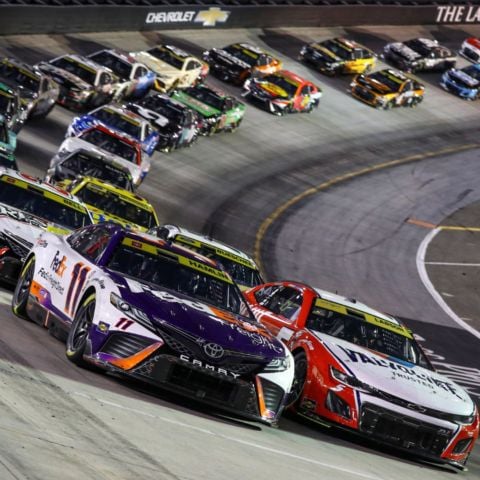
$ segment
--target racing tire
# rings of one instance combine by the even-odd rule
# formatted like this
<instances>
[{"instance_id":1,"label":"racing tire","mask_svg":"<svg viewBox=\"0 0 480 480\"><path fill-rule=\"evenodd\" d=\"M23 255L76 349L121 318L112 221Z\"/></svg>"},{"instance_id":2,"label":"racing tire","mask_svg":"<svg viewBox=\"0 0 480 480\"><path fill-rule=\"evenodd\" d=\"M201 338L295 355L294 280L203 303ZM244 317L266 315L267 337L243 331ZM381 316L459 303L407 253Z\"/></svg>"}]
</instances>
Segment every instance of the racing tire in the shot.
<instances>
[{"instance_id":1,"label":"racing tire","mask_svg":"<svg viewBox=\"0 0 480 480\"><path fill-rule=\"evenodd\" d=\"M395 105L394 101L389 101L388 104L387 102L383 108L385 110L391 110Z\"/></svg>"},{"instance_id":2,"label":"racing tire","mask_svg":"<svg viewBox=\"0 0 480 480\"><path fill-rule=\"evenodd\" d=\"M306 380L307 372L307 368L308 364L306 355L304 351L302 351L295 353L294 356L295 367L294 378L292 385L286 404L289 406L293 406L298 403L300 398L303 391Z\"/></svg>"},{"instance_id":3,"label":"racing tire","mask_svg":"<svg viewBox=\"0 0 480 480\"><path fill-rule=\"evenodd\" d=\"M230 132L228 133L232 133L234 132L238 129L242 122L242 119L239 119L238 121L231 125L231 126L228 131Z\"/></svg>"},{"instance_id":4,"label":"racing tire","mask_svg":"<svg viewBox=\"0 0 480 480\"><path fill-rule=\"evenodd\" d=\"M35 269L35 257L31 256L23 266L18 279L12 298L12 310L15 315L21 318L28 319L27 311L26 310L31 286Z\"/></svg>"},{"instance_id":5,"label":"racing tire","mask_svg":"<svg viewBox=\"0 0 480 480\"><path fill-rule=\"evenodd\" d=\"M66 356L71 362L81 367L87 367L88 365L84 359L84 353L87 345L89 330L92 324L96 303L96 295L93 293L82 300L77 310L66 340Z\"/></svg>"}]
</instances>

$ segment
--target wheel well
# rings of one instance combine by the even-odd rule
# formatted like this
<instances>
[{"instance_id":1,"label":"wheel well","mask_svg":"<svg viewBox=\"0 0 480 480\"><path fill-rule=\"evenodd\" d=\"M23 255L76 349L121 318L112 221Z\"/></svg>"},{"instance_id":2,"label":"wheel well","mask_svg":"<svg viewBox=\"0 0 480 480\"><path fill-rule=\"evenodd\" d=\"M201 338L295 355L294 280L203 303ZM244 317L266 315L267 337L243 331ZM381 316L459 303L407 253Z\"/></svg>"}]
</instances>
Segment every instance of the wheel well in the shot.
<instances>
[{"instance_id":1,"label":"wheel well","mask_svg":"<svg viewBox=\"0 0 480 480\"><path fill-rule=\"evenodd\" d=\"M97 293L96 292L95 287L91 286L84 292L80 301L77 306L81 304L89 295Z\"/></svg>"},{"instance_id":2,"label":"wheel well","mask_svg":"<svg viewBox=\"0 0 480 480\"><path fill-rule=\"evenodd\" d=\"M300 347L298 347L291 352L294 357L298 354L300 353L304 353L306 356L306 353L304 349Z\"/></svg>"}]
</instances>

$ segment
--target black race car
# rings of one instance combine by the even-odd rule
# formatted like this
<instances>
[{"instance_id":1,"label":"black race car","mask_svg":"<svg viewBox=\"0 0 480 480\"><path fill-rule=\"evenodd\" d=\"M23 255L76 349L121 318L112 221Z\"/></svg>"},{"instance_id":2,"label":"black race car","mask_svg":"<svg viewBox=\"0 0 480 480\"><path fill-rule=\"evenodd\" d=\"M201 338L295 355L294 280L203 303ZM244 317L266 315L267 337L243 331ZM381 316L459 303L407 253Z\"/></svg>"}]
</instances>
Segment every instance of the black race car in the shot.
<instances>
[{"instance_id":1,"label":"black race car","mask_svg":"<svg viewBox=\"0 0 480 480\"><path fill-rule=\"evenodd\" d=\"M20 98L21 104L29 118L34 117L44 117L48 115L55 105L59 92L59 88L55 82L48 76L43 73L37 68L13 58L3 58L0 62L0 80L5 84L17 91Z\"/></svg>"},{"instance_id":2,"label":"black race car","mask_svg":"<svg viewBox=\"0 0 480 480\"><path fill-rule=\"evenodd\" d=\"M435 40L424 38L416 38L403 42L398 42L388 43L384 48L383 57L398 68L407 72L430 71L444 71L455 67L457 59L456 54L446 47L441 45Z\"/></svg>"},{"instance_id":3,"label":"black race car","mask_svg":"<svg viewBox=\"0 0 480 480\"><path fill-rule=\"evenodd\" d=\"M27 117L27 111L22 105L20 96L17 90L12 88L8 85L0 81L0 115L4 118L7 128L11 130L16 134L21 130Z\"/></svg>"},{"instance_id":4,"label":"black race car","mask_svg":"<svg viewBox=\"0 0 480 480\"><path fill-rule=\"evenodd\" d=\"M155 94L146 97L134 103L128 103L126 106L127 109L136 113L150 121L151 125L158 131L160 136L157 146L157 150L168 152L181 147L191 146L198 136L198 125L199 119L197 114L188 107L164 94Z\"/></svg>"}]
</instances>

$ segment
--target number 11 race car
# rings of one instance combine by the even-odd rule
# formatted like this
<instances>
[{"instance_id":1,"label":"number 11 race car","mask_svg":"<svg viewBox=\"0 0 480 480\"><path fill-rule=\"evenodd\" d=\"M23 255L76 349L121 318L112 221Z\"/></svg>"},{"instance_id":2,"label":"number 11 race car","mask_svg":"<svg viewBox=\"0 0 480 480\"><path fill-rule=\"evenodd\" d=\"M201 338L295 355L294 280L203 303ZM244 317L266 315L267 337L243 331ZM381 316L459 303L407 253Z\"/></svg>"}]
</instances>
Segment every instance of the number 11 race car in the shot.
<instances>
[{"instance_id":1,"label":"number 11 race car","mask_svg":"<svg viewBox=\"0 0 480 480\"><path fill-rule=\"evenodd\" d=\"M477 408L465 390L446 377L436 373L410 331L395 318L372 309L356 301L296 282L275 282L255 287L244 293L257 318L288 345L295 358L295 376L291 399L294 409L299 415L324 425L336 425L369 437L378 442L394 446L434 462L447 463L458 468L463 468L479 434L479 418Z\"/></svg>"},{"instance_id":2,"label":"number 11 race car","mask_svg":"<svg viewBox=\"0 0 480 480\"><path fill-rule=\"evenodd\" d=\"M112 373L132 377L194 399L218 409L268 424L277 423L293 381L293 360L286 347L255 320L239 289L226 272L216 262L180 246L168 243L153 236L134 232L112 223L104 223L77 230L66 237L45 233L39 238L26 259L12 298L12 307L14 312L50 329L51 333L61 338L67 331L66 352L68 359L79 365L90 364Z\"/></svg>"}]
</instances>

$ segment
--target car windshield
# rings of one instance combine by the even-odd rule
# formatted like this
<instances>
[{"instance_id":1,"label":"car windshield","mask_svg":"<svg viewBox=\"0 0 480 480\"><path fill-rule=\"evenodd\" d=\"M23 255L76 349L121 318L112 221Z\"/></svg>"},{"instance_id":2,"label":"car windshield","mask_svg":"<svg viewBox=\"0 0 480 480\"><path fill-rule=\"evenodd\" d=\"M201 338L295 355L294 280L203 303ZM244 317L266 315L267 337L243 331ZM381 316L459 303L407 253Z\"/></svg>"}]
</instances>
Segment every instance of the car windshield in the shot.
<instances>
[{"instance_id":1,"label":"car windshield","mask_svg":"<svg viewBox=\"0 0 480 480\"><path fill-rule=\"evenodd\" d=\"M38 186L32 185L22 180L17 179L5 175L0 178L0 203L10 206L41 218L47 221L55 223L65 228L72 230L91 224L86 208L78 203L49 191Z\"/></svg>"},{"instance_id":2,"label":"car windshield","mask_svg":"<svg viewBox=\"0 0 480 480\"><path fill-rule=\"evenodd\" d=\"M216 109L216 110L223 111L224 99L209 89L204 87L199 86L197 87L191 87L186 89L185 91L189 96L194 98L205 104L210 106Z\"/></svg>"},{"instance_id":3,"label":"car windshield","mask_svg":"<svg viewBox=\"0 0 480 480\"><path fill-rule=\"evenodd\" d=\"M478 66L472 65L463 69L462 71L469 76L474 79L480 81L480 69Z\"/></svg>"},{"instance_id":4,"label":"car windshield","mask_svg":"<svg viewBox=\"0 0 480 480\"><path fill-rule=\"evenodd\" d=\"M272 74L273 75L268 75L264 77L260 80L259 79L260 83L266 82L271 83L279 87L285 91L289 97L294 96L296 92L298 87L297 83L294 82L280 75Z\"/></svg>"},{"instance_id":5,"label":"car windshield","mask_svg":"<svg viewBox=\"0 0 480 480\"><path fill-rule=\"evenodd\" d=\"M404 42L405 45L416 52L422 56L427 56L431 53L431 48L426 44L419 39L414 39Z\"/></svg>"},{"instance_id":6,"label":"car windshield","mask_svg":"<svg viewBox=\"0 0 480 480\"><path fill-rule=\"evenodd\" d=\"M124 189L131 191L133 191L132 179L129 172L116 166L106 162L99 158L93 156L89 156L88 153L76 152L62 163L61 166L77 175L94 177Z\"/></svg>"},{"instance_id":7,"label":"car windshield","mask_svg":"<svg viewBox=\"0 0 480 480\"><path fill-rule=\"evenodd\" d=\"M251 321L255 322L238 287L222 271L189 258L180 256L169 251L165 251L153 244L140 242L133 239L127 238L116 248L107 264L107 267L124 275L163 289L167 289L227 311L249 317Z\"/></svg>"},{"instance_id":8,"label":"car windshield","mask_svg":"<svg viewBox=\"0 0 480 480\"><path fill-rule=\"evenodd\" d=\"M2 62L0 65L0 76L7 80L15 83L29 90L36 92L39 90L40 81L38 77L22 69L17 66L13 65L8 62Z\"/></svg>"},{"instance_id":9,"label":"car windshield","mask_svg":"<svg viewBox=\"0 0 480 480\"><path fill-rule=\"evenodd\" d=\"M113 54L107 51L101 51L88 57L96 62L101 65L109 68L121 79L125 80L130 78L131 68L132 68L130 64Z\"/></svg>"},{"instance_id":10,"label":"car windshield","mask_svg":"<svg viewBox=\"0 0 480 480\"><path fill-rule=\"evenodd\" d=\"M225 51L230 54L243 61L252 67L255 66L259 56L260 55L244 48L240 45L231 45L224 48Z\"/></svg>"},{"instance_id":11,"label":"car windshield","mask_svg":"<svg viewBox=\"0 0 480 480\"><path fill-rule=\"evenodd\" d=\"M369 76L370 79L375 81L383 85L386 85L391 92L398 92L402 84L402 81L393 75L385 71L380 71L374 73Z\"/></svg>"},{"instance_id":12,"label":"car windshield","mask_svg":"<svg viewBox=\"0 0 480 480\"><path fill-rule=\"evenodd\" d=\"M96 71L68 57L62 57L55 60L51 61L51 64L58 68L65 70L74 75L78 77L87 83L91 85L95 84L96 75Z\"/></svg>"},{"instance_id":13,"label":"car windshield","mask_svg":"<svg viewBox=\"0 0 480 480\"><path fill-rule=\"evenodd\" d=\"M352 59L352 52L340 43L333 40L327 40L319 44L330 51L343 60L347 60Z\"/></svg>"},{"instance_id":14,"label":"car windshield","mask_svg":"<svg viewBox=\"0 0 480 480\"><path fill-rule=\"evenodd\" d=\"M83 140L97 146L102 149L108 152L118 156L132 163L138 163L137 152L134 147L118 138L98 129L91 129L83 132L79 137Z\"/></svg>"},{"instance_id":15,"label":"car windshield","mask_svg":"<svg viewBox=\"0 0 480 480\"><path fill-rule=\"evenodd\" d=\"M75 195L85 203L102 211L108 214L119 218L126 222L144 227L148 229L157 225L156 220L151 210L147 210L138 204L130 202L124 197L117 194L116 193L91 183L86 183Z\"/></svg>"},{"instance_id":16,"label":"car windshield","mask_svg":"<svg viewBox=\"0 0 480 480\"><path fill-rule=\"evenodd\" d=\"M384 355L391 356L404 361L430 369L430 364L414 339L380 326L381 321L369 323L364 319L363 315L352 311L349 315L331 310L318 303L318 299L314 304L307 320L307 328L320 333L326 334L369 349Z\"/></svg>"},{"instance_id":17,"label":"car windshield","mask_svg":"<svg viewBox=\"0 0 480 480\"><path fill-rule=\"evenodd\" d=\"M147 50L147 52L158 59L170 65L179 70L181 70L183 66L184 62L184 58L176 55L168 49L161 47L155 47Z\"/></svg>"},{"instance_id":18,"label":"car windshield","mask_svg":"<svg viewBox=\"0 0 480 480\"><path fill-rule=\"evenodd\" d=\"M102 108L89 114L111 128L123 132L137 139L141 139L141 125L136 121L126 116L107 107Z\"/></svg>"}]
</instances>

